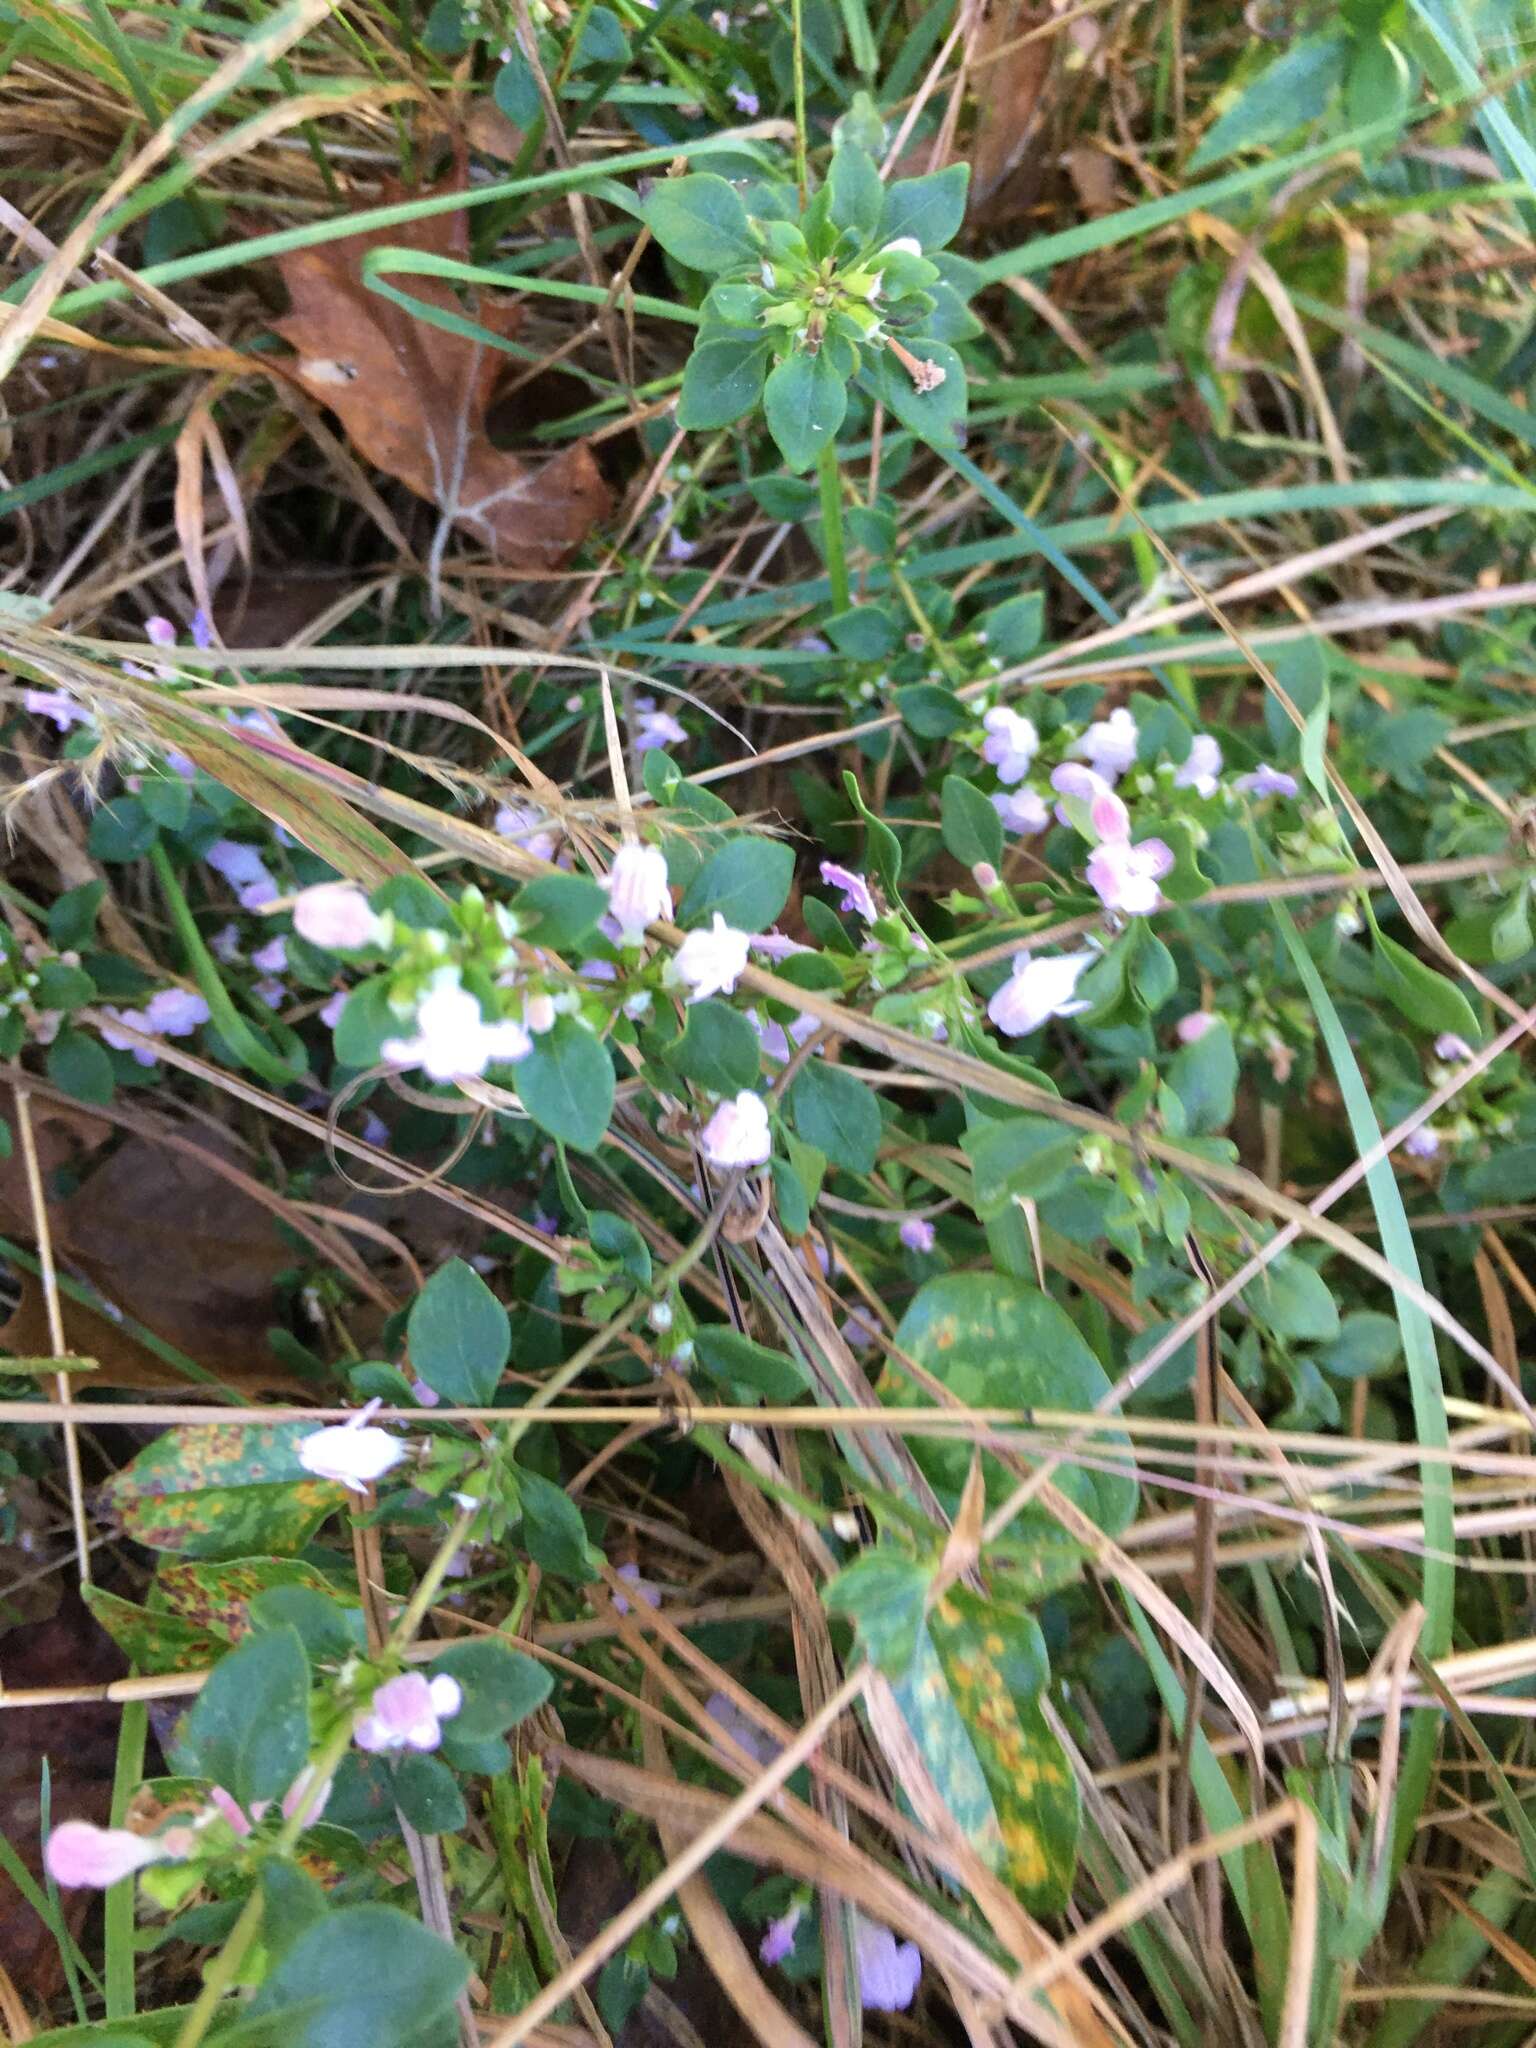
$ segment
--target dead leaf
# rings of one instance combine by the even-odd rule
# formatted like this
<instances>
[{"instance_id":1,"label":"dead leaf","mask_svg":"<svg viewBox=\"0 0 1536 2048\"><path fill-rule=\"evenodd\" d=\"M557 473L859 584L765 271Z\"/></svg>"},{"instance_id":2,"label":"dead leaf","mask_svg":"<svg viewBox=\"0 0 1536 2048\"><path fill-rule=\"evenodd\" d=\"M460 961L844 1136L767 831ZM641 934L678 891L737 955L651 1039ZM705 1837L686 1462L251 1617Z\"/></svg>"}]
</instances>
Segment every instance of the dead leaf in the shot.
<instances>
[{"instance_id":1,"label":"dead leaf","mask_svg":"<svg viewBox=\"0 0 1536 2048\"><path fill-rule=\"evenodd\" d=\"M1114 159L1102 150L1084 144L1068 151L1064 160L1082 210L1090 219L1114 212L1120 204L1117 189L1117 167Z\"/></svg>"},{"instance_id":2,"label":"dead leaf","mask_svg":"<svg viewBox=\"0 0 1536 2048\"><path fill-rule=\"evenodd\" d=\"M972 167L968 216L974 225L995 226L1028 210L1037 196L1040 179L1039 147L1043 90L1051 67L1052 39L1042 34L1020 41L1051 18L1018 0L996 0L981 28L973 57L977 123L969 154Z\"/></svg>"},{"instance_id":3,"label":"dead leaf","mask_svg":"<svg viewBox=\"0 0 1536 2048\"><path fill-rule=\"evenodd\" d=\"M272 326L298 353L289 373L312 398L336 413L360 454L448 515L512 569L528 571L559 569L611 505L611 495L587 444L578 443L537 467L492 445L486 430L487 411L509 362L502 353L429 325L367 288L360 272L369 250L396 245L462 260L468 257L466 216L462 210L328 242L278 259L293 309ZM482 293L470 316L492 333L509 338L522 322L520 306ZM412 297L460 316L465 310L447 282L418 276L408 283Z\"/></svg>"}]
</instances>

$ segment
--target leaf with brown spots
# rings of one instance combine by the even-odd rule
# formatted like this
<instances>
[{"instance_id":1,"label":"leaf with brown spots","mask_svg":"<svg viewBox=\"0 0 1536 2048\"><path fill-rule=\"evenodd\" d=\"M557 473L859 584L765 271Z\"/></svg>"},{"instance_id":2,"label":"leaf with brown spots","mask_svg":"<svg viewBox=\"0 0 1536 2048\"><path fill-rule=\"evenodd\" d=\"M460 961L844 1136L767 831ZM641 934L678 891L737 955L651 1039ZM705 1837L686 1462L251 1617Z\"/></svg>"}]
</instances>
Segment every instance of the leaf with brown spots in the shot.
<instances>
[{"instance_id":1,"label":"leaf with brown spots","mask_svg":"<svg viewBox=\"0 0 1536 2048\"><path fill-rule=\"evenodd\" d=\"M90 1612L141 1674L158 1676L207 1668L229 1647L228 1639L174 1614L154 1611L91 1584L80 1589Z\"/></svg>"},{"instance_id":2,"label":"leaf with brown spots","mask_svg":"<svg viewBox=\"0 0 1536 2048\"><path fill-rule=\"evenodd\" d=\"M610 494L587 444L578 443L536 467L493 445L486 430L489 406L508 363L504 353L426 323L367 287L361 269L368 252L393 245L460 260L468 256L467 216L460 210L291 252L278 261L293 309L272 325L298 352L289 372L310 396L334 412L363 457L433 504L514 571L558 570L611 505ZM495 335L509 338L521 323L521 307L483 294L468 316ZM461 318L466 309L443 280L420 276L410 281L414 297Z\"/></svg>"},{"instance_id":3,"label":"leaf with brown spots","mask_svg":"<svg viewBox=\"0 0 1536 2048\"><path fill-rule=\"evenodd\" d=\"M150 1606L205 1630L217 1631L229 1642L237 1642L250 1630L249 1605L258 1595L278 1586L301 1586L333 1598L337 1590L321 1572L299 1559L267 1556L208 1562L184 1558L163 1560L150 1593Z\"/></svg>"},{"instance_id":4,"label":"leaf with brown spots","mask_svg":"<svg viewBox=\"0 0 1536 2048\"><path fill-rule=\"evenodd\" d=\"M145 1546L194 1558L246 1559L256 1555L292 1554L302 1548L322 1520L344 1502L342 1488L308 1476L298 1459L297 1446L313 1427L303 1422L262 1426L227 1424L170 1429L150 1444L101 1490L105 1505L116 1512L126 1533Z\"/></svg>"}]
</instances>

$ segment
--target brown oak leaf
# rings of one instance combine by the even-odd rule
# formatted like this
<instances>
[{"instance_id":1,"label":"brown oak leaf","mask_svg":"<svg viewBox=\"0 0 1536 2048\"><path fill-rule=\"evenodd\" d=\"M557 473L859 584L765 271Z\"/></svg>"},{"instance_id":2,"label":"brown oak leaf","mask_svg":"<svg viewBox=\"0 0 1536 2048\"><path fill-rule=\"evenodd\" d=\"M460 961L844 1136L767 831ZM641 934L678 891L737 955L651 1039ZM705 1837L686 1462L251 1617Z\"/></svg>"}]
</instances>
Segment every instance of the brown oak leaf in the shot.
<instances>
[{"instance_id":1,"label":"brown oak leaf","mask_svg":"<svg viewBox=\"0 0 1536 2048\"><path fill-rule=\"evenodd\" d=\"M575 444L537 466L493 445L485 429L489 405L510 361L504 353L421 321L365 285L361 266L369 250L395 245L467 261L467 215L457 210L300 249L278 259L292 310L271 324L298 353L288 371L309 395L335 413L361 456L439 508L511 569L527 572L560 568L611 506L611 494L586 443ZM469 316L492 333L509 339L521 323L521 308L510 300L482 293ZM437 278L412 277L407 289L423 303L463 316L466 311L449 284ZM385 203L405 195L386 191Z\"/></svg>"}]
</instances>

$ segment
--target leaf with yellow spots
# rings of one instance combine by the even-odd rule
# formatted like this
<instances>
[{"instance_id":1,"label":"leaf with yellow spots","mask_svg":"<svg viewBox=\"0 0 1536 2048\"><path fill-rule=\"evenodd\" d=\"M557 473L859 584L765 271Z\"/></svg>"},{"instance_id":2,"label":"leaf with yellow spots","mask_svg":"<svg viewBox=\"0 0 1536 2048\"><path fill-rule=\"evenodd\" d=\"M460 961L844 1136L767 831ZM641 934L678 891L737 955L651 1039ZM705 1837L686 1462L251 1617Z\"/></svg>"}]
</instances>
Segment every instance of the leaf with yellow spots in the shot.
<instances>
[{"instance_id":1,"label":"leaf with yellow spots","mask_svg":"<svg viewBox=\"0 0 1536 2048\"><path fill-rule=\"evenodd\" d=\"M81 1588L82 1596L91 1613L142 1675L157 1676L208 1668L228 1646L228 1639L175 1614L143 1607L88 1583Z\"/></svg>"},{"instance_id":2,"label":"leaf with yellow spots","mask_svg":"<svg viewBox=\"0 0 1536 2048\"><path fill-rule=\"evenodd\" d=\"M1065 1312L1045 1292L1000 1272L966 1272L941 1275L925 1283L912 1299L894 1336L893 1356L909 1355L966 1407L1084 1411L1093 1408L1111 1387L1102 1365ZM1091 1470L1068 1463L1055 1476L1055 1484L1110 1535L1124 1528L1135 1513L1137 1486L1128 1470ZM962 1439L912 1438L913 1455L937 1492L957 1502L966 1480L972 1447ZM930 1405L930 1398L893 1364L880 1385L882 1398L912 1405ZM1125 1436L1105 1432L1093 1438L1094 1459L1129 1468L1132 1450ZM998 1506L1017 1480L991 1457L983 1457L989 1507ZM1043 1509L1028 1508L1017 1521L1032 1536L1055 1526Z\"/></svg>"},{"instance_id":3,"label":"leaf with yellow spots","mask_svg":"<svg viewBox=\"0 0 1536 2048\"><path fill-rule=\"evenodd\" d=\"M251 1629L249 1606L257 1596L277 1586L300 1586L334 1598L337 1590L318 1569L296 1558L252 1557L222 1562L181 1558L162 1561L148 1599L151 1608L179 1617L203 1629L219 1631L228 1642L237 1641Z\"/></svg>"},{"instance_id":4,"label":"leaf with yellow spots","mask_svg":"<svg viewBox=\"0 0 1536 2048\"><path fill-rule=\"evenodd\" d=\"M260 1426L226 1424L189 1426L165 1431L102 1488L104 1502L118 1517L125 1533L148 1547L200 1559L288 1555L300 1550L323 1519L345 1503L342 1488L308 1475L298 1460L298 1443L313 1430L303 1422Z\"/></svg>"}]
</instances>

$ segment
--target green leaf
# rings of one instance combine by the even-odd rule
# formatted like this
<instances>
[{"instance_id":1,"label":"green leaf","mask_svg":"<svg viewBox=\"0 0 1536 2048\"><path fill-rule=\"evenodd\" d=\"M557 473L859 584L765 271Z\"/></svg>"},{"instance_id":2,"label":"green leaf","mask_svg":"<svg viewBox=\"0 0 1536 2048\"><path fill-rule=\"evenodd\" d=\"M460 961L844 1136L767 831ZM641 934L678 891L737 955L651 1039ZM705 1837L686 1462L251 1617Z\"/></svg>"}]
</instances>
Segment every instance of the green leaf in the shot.
<instances>
[{"instance_id":1,"label":"green leaf","mask_svg":"<svg viewBox=\"0 0 1536 2048\"><path fill-rule=\"evenodd\" d=\"M1043 594L1037 591L1024 594L995 607L984 614L979 622L986 635L988 652L1007 666L1023 660L1037 647L1043 633Z\"/></svg>"},{"instance_id":2,"label":"green leaf","mask_svg":"<svg viewBox=\"0 0 1536 2048\"><path fill-rule=\"evenodd\" d=\"M1449 980L1420 961L1413 953L1380 931L1374 933L1373 974L1377 988L1406 1017L1426 1034L1452 1033L1474 1042L1482 1035L1477 1017L1466 998Z\"/></svg>"},{"instance_id":3,"label":"green leaf","mask_svg":"<svg viewBox=\"0 0 1536 2048\"><path fill-rule=\"evenodd\" d=\"M772 925L788 899L794 871L794 853L789 844L755 835L734 835L706 860L687 888L678 911L678 922L686 927L709 923L714 913L719 912L730 926L741 931L758 934Z\"/></svg>"},{"instance_id":4,"label":"green leaf","mask_svg":"<svg viewBox=\"0 0 1536 2048\"><path fill-rule=\"evenodd\" d=\"M694 1339L697 1362L708 1374L733 1386L741 1386L775 1404L792 1402L810 1386L810 1373L803 1363L786 1352L766 1347L725 1326L705 1325L696 1329Z\"/></svg>"},{"instance_id":5,"label":"green leaf","mask_svg":"<svg viewBox=\"0 0 1536 2048\"><path fill-rule=\"evenodd\" d=\"M758 262L758 245L740 197L725 179L713 173L695 173L680 178L659 180L641 207L642 218L662 247L677 260L689 267L712 274Z\"/></svg>"},{"instance_id":6,"label":"green leaf","mask_svg":"<svg viewBox=\"0 0 1536 2048\"><path fill-rule=\"evenodd\" d=\"M961 1136L961 1145L972 1161L977 1216L986 1223L1010 1210L1015 1198L1042 1199L1057 1189L1078 1164L1079 1134L1070 1126L1047 1116L1021 1115L973 1123Z\"/></svg>"},{"instance_id":7,"label":"green leaf","mask_svg":"<svg viewBox=\"0 0 1536 2048\"><path fill-rule=\"evenodd\" d=\"M953 1703L971 1743L992 1804L994 1825L976 1845L986 1862L1007 1881L1032 1913L1060 1912L1071 1894L1081 1816L1079 1787L1064 1750L1046 1722L1039 1698L1049 1673L1044 1640L1034 1618L957 1589L943 1599L929 1619L929 1631Z\"/></svg>"},{"instance_id":8,"label":"green leaf","mask_svg":"<svg viewBox=\"0 0 1536 2048\"><path fill-rule=\"evenodd\" d=\"M865 603L827 619L823 628L836 650L854 660L867 661L883 660L895 651L900 637L897 623L890 611L880 605Z\"/></svg>"},{"instance_id":9,"label":"green leaf","mask_svg":"<svg viewBox=\"0 0 1536 2048\"><path fill-rule=\"evenodd\" d=\"M124 1533L149 1547L195 1558L239 1558L285 1555L302 1549L325 1516L344 1504L342 1488L308 1474L297 1457L300 1440L314 1432L311 1424L300 1422L261 1426L230 1424L186 1426L166 1430L102 1487L103 1505L118 1518Z\"/></svg>"},{"instance_id":10,"label":"green leaf","mask_svg":"<svg viewBox=\"0 0 1536 2048\"><path fill-rule=\"evenodd\" d=\"M942 451L954 452L961 437L957 432L966 417L968 394L964 365L955 350L944 342L918 337L911 350L917 358L943 372L942 382L926 390L918 391L909 372L887 349L869 361L861 375L865 385L905 426Z\"/></svg>"},{"instance_id":11,"label":"green leaf","mask_svg":"<svg viewBox=\"0 0 1536 2048\"><path fill-rule=\"evenodd\" d=\"M846 384L835 368L825 347L814 354L799 349L785 358L768 374L763 393L764 410L768 428L789 470L800 473L815 465L823 449L835 439L847 408Z\"/></svg>"},{"instance_id":12,"label":"green leaf","mask_svg":"<svg viewBox=\"0 0 1536 2048\"><path fill-rule=\"evenodd\" d=\"M297 1631L285 1628L251 1637L219 1661L196 1698L183 1726L180 1746L193 1772L226 1789L248 1813L256 1802L280 1798L310 1758L309 1669Z\"/></svg>"},{"instance_id":13,"label":"green leaf","mask_svg":"<svg viewBox=\"0 0 1536 2048\"><path fill-rule=\"evenodd\" d=\"M537 877L520 891L514 903L520 933L540 947L562 952L578 948L595 928L607 909L607 894L587 876L556 874Z\"/></svg>"},{"instance_id":14,"label":"green leaf","mask_svg":"<svg viewBox=\"0 0 1536 2048\"><path fill-rule=\"evenodd\" d=\"M260 1883L263 1899L261 1931L262 1945L272 1961L282 1957L308 1928L323 1918L328 1909L328 1900L322 1886L295 1864L270 1857L260 1865Z\"/></svg>"},{"instance_id":15,"label":"green leaf","mask_svg":"<svg viewBox=\"0 0 1536 2048\"><path fill-rule=\"evenodd\" d=\"M625 65L630 59L630 45L619 17L609 9L599 5L591 8L571 61L572 68L581 69Z\"/></svg>"},{"instance_id":16,"label":"green leaf","mask_svg":"<svg viewBox=\"0 0 1536 2048\"><path fill-rule=\"evenodd\" d=\"M516 1064L517 1093L532 1121L552 1136L582 1151L595 1151L606 1133L615 1095L615 1081L611 1057L601 1041L573 1017L561 1017L552 1030L535 1038L532 1051Z\"/></svg>"},{"instance_id":17,"label":"green leaf","mask_svg":"<svg viewBox=\"0 0 1536 2048\"><path fill-rule=\"evenodd\" d=\"M951 691L933 683L918 683L905 686L895 693L895 704L905 724L922 739L945 739L969 722L972 716L961 699Z\"/></svg>"},{"instance_id":18,"label":"green leaf","mask_svg":"<svg viewBox=\"0 0 1536 2048\"><path fill-rule=\"evenodd\" d=\"M184 828L190 815L192 796L191 785L179 775L142 775L136 792L139 802L154 825L175 833Z\"/></svg>"},{"instance_id":19,"label":"green leaf","mask_svg":"<svg viewBox=\"0 0 1536 2048\"><path fill-rule=\"evenodd\" d=\"M958 775L947 775L941 786L941 832L945 848L968 869L984 862L995 866L1002 861L1004 845L1002 821L994 804L970 783Z\"/></svg>"},{"instance_id":20,"label":"green leaf","mask_svg":"<svg viewBox=\"0 0 1536 2048\"><path fill-rule=\"evenodd\" d=\"M1327 1283L1313 1267L1292 1252L1282 1252L1246 1289L1243 1297L1256 1323L1287 1340L1307 1342L1329 1341L1338 1336L1340 1328L1339 1312Z\"/></svg>"},{"instance_id":21,"label":"green leaf","mask_svg":"<svg viewBox=\"0 0 1536 2048\"><path fill-rule=\"evenodd\" d=\"M1467 1195L1475 1204L1524 1202L1536 1198L1536 1142L1519 1145L1499 1147L1489 1158L1469 1168L1466 1178Z\"/></svg>"},{"instance_id":22,"label":"green leaf","mask_svg":"<svg viewBox=\"0 0 1536 2048\"><path fill-rule=\"evenodd\" d=\"M361 1608L342 1604L334 1595L318 1592L305 1584L275 1586L251 1600L248 1612L251 1626L259 1630L293 1626L312 1661L339 1661L364 1647L366 1635Z\"/></svg>"},{"instance_id":23,"label":"green leaf","mask_svg":"<svg viewBox=\"0 0 1536 2048\"><path fill-rule=\"evenodd\" d=\"M852 230L862 242L872 239L878 228L886 195L876 166L871 156L855 145L845 143L835 151L827 177L830 219L838 227Z\"/></svg>"},{"instance_id":24,"label":"green leaf","mask_svg":"<svg viewBox=\"0 0 1536 2048\"><path fill-rule=\"evenodd\" d=\"M868 1086L854 1075L821 1059L813 1059L799 1072L788 1093L789 1105L798 1136L824 1154L830 1163L852 1173L867 1173L874 1168L883 1128L878 1100Z\"/></svg>"},{"instance_id":25,"label":"green leaf","mask_svg":"<svg viewBox=\"0 0 1536 2048\"><path fill-rule=\"evenodd\" d=\"M908 1671L921 1642L925 1642L924 1614L933 1572L903 1552L884 1545L867 1550L845 1567L824 1587L823 1600L829 1611L852 1620L869 1659L890 1678L899 1678Z\"/></svg>"},{"instance_id":26,"label":"green leaf","mask_svg":"<svg viewBox=\"0 0 1536 2048\"><path fill-rule=\"evenodd\" d=\"M492 87L492 96L496 106L519 129L528 130L542 111L542 104L536 80L520 48L514 45L507 60L498 71Z\"/></svg>"},{"instance_id":27,"label":"green leaf","mask_svg":"<svg viewBox=\"0 0 1536 2048\"><path fill-rule=\"evenodd\" d=\"M52 943L62 950L80 950L92 942L99 913L106 894L106 882L96 880L66 891L55 899L48 912L47 929Z\"/></svg>"},{"instance_id":28,"label":"green leaf","mask_svg":"<svg viewBox=\"0 0 1536 2048\"><path fill-rule=\"evenodd\" d=\"M686 1079L723 1097L753 1087L759 1077L761 1058L760 1041L747 1018L723 1002L704 1000L690 1004L683 1036L665 1052L667 1063Z\"/></svg>"},{"instance_id":29,"label":"green leaf","mask_svg":"<svg viewBox=\"0 0 1536 2048\"><path fill-rule=\"evenodd\" d=\"M38 964L36 985L32 997L34 1007L46 1010L73 1010L92 1000L96 994L96 986L90 975L77 966L72 966L61 960L45 958Z\"/></svg>"},{"instance_id":30,"label":"green leaf","mask_svg":"<svg viewBox=\"0 0 1536 2048\"><path fill-rule=\"evenodd\" d=\"M431 1674L450 1674L463 1688L463 1704L451 1724L455 1739L473 1742L494 1737L527 1717L542 1704L552 1690L549 1674L533 1660L495 1641L484 1639L450 1645L431 1663Z\"/></svg>"},{"instance_id":31,"label":"green leaf","mask_svg":"<svg viewBox=\"0 0 1536 2048\"><path fill-rule=\"evenodd\" d=\"M1303 39L1270 64L1243 92L1240 98L1216 120L1190 158L1187 169L1195 173L1238 151L1272 142L1320 116L1332 91L1341 80L1350 43L1346 35L1334 34Z\"/></svg>"},{"instance_id":32,"label":"green leaf","mask_svg":"<svg viewBox=\"0 0 1536 2048\"><path fill-rule=\"evenodd\" d=\"M106 1050L96 1039L77 1029L64 1027L47 1049L46 1067L49 1078L58 1087L79 1100L104 1106L111 1102L116 1084L112 1061Z\"/></svg>"},{"instance_id":33,"label":"green leaf","mask_svg":"<svg viewBox=\"0 0 1536 2048\"><path fill-rule=\"evenodd\" d=\"M124 1653L125 1657L144 1675L160 1675L206 1669L229 1647L228 1639L179 1616L147 1609L92 1584L81 1586L81 1596L92 1615Z\"/></svg>"},{"instance_id":34,"label":"green leaf","mask_svg":"<svg viewBox=\"0 0 1536 2048\"><path fill-rule=\"evenodd\" d=\"M511 1328L507 1311L475 1270L465 1260L454 1258L438 1269L418 1294L408 1316L407 1335L412 1365L418 1376L451 1406L490 1406L511 1351Z\"/></svg>"},{"instance_id":35,"label":"green leaf","mask_svg":"<svg viewBox=\"0 0 1536 2048\"><path fill-rule=\"evenodd\" d=\"M1318 1360L1325 1371L1335 1377L1350 1380L1381 1376L1395 1369L1402 1357L1401 1335L1395 1318L1375 1311L1353 1311L1341 1319L1337 1340Z\"/></svg>"},{"instance_id":36,"label":"green leaf","mask_svg":"<svg viewBox=\"0 0 1536 2048\"><path fill-rule=\"evenodd\" d=\"M1184 1107L1188 1135L1207 1135L1224 1130L1234 1114L1238 1063L1231 1031L1225 1021L1217 1020L1194 1042L1180 1047L1168 1066L1168 1082Z\"/></svg>"},{"instance_id":37,"label":"green leaf","mask_svg":"<svg viewBox=\"0 0 1536 2048\"><path fill-rule=\"evenodd\" d=\"M457 1831L467 1823L467 1809L454 1773L434 1755L418 1754L404 1756L393 1770L393 1786L396 1803L405 1820L421 1834L433 1835Z\"/></svg>"},{"instance_id":38,"label":"green leaf","mask_svg":"<svg viewBox=\"0 0 1536 2048\"><path fill-rule=\"evenodd\" d=\"M1001 1273L975 1272L942 1275L925 1282L909 1305L894 1336L895 1353L909 1355L965 1406L1090 1410L1108 1393L1110 1382L1096 1356L1065 1312L1041 1290ZM1136 1509L1135 1480L1114 1472L1090 1472L1064 1464L1054 1483L1111 1535L1126 1527ZM911 1438L914 1457L937 1490L959 1497L972 1455L969 1444ZM880 1383L881 1398L928 1406L931 1398L892 1366ZM1094 1454L1101 1460L1131 1463L1130 1442L1115 1434L1094 1435ZM1016 1482L991 1460L984 1458L989 1503L998 1504ZM1020 1519L1020 1530L1055 1525L1030 1509Z\"/></svg>"},{"instance_id":39,"label":"green leaf","mask_svg":"<svg viewBox=\"0 0 1536 2048\"><path fill-rule=\"evenodd\" d=\"M580 1511L563 1488L533 1471L519 1467L516 1476L522 1504L522 1539L530 1557L547 1570L580 1583L589 1583L598 1575Z\"/></svg>"},{"instance_id":40,"label":"green leaf","mask_svg":"<svg viewBox=\"0 0 1536 2048\"><path fill-rule=\"evenodd\" d=\"M158 828L134 796L121 796L102 806L92 818L87 839L88 849L96 859L109 864L119 864L142 858L156 840Z\"/></svg>"},{"instance_id":41,"label":"green leaf","mask_svg":"<svg viewBox=\"0 0 1536 2048\"><path fill-rule=\"evenodd\" d=\"M765 334L755 331L704 338L694 347L686 366L676 415L678 426L691 430L713 430L731 425L753 410L761 399L770 358L770 347Z\"/></svg>"},{"instance_id":42,"label":"green leaf","mask_svg":"<svg viewBox=\"0 0 1536 2048\"><path fill-rule=\"evenodd\" d=\"M378 1063L384 1040L401 1035L404 1026L389 1005L389 977L381 974L362 981L348 995L334 1029L333 1045L336 1059L341 1065L362 1071Z\"/></svg>"},{"instance_id":43,"label":"green leaf","mask_svg":"<svg viewBox=\"0 0 1536 2048\"><path fill-rule=\"evenodd\" d=\"M282 2048L422 2048L429 2031L446 2019L469 1977L469 1961L407 1914L383 1904L360 1904L333 1911L300 1936L263 1982L247 2009L249 2017L282 2016Z\"/></svg>"},{"instance_id":44,"label":"green leaf","mask_svg":"<svg viewBox=\"0 0 1536 2048\"><path fill-rule=\"evenodd\" d=\"M945 246L959 230L964 217L970 174L968 164L956 164L919 178L898 181L888 188L879 226L879 238L882 244L905 237L914 237L924 253Z\"/></svg>"}]
</instances>

